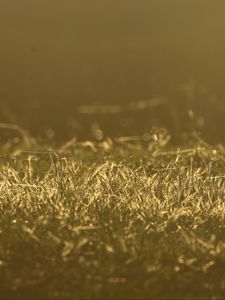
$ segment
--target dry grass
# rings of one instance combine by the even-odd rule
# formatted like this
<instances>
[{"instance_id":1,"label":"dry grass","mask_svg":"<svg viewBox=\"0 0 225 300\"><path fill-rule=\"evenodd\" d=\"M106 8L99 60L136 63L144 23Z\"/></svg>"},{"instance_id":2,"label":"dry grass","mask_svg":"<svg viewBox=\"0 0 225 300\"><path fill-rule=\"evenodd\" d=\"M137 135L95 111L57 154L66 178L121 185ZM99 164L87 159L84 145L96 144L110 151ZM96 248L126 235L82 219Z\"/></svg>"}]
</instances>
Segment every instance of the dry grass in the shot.
<instances>
[{"instance_id":1,"label":"dry grass","mask_svg":"<svg viewBox=\"0 0 225 300\"><path fill-rule=\"evenodd\" d=\"M214 299L225 296L225 240L224 236L225 222L225 180L225 149L221 146L213 147L201 142L188 148L175 149L170 147L154 134L151 144L147 147L142 145L140 141L115 143L109 140L96 144L91 142L79 143L74 140L51 151L44 145L31 144L28 150L26 144L13 145L9 143L2 147L0 171L0 281L1 299L20 298L61 299L101 299L200 298Z\"/></svg>"}]
</instances>

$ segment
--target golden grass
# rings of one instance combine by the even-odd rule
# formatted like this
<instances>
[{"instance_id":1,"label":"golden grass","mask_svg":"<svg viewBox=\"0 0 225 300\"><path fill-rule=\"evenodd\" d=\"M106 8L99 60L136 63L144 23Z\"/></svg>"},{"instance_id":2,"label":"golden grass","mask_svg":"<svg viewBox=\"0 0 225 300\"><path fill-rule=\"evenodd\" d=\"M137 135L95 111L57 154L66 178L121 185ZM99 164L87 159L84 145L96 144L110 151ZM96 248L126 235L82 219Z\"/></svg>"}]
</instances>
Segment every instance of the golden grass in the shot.
<instances>
[{"instance_id":1,"label":"golden grass","mask_svg":"<svg viewBox=\"0 0 225 300\"><path fill-rule=\"evenodd\" d=\"M75 299L116 299L194 298L195 297L216 299L225 295L225 240L224 236L225 222L225 206L224 202L225 184L225 150L221 145L214 147L201 142L186 148L175 148L168 145L169 139L155 134L147 145L138 140L113 141L109 139L100 143L71 141L60 147L52 149L48 146L32 143L28 146L25 139L21 144L3 146L1 151L0 180L0 278L1 297L6 298Z\"/></svg>"}]
</instances>

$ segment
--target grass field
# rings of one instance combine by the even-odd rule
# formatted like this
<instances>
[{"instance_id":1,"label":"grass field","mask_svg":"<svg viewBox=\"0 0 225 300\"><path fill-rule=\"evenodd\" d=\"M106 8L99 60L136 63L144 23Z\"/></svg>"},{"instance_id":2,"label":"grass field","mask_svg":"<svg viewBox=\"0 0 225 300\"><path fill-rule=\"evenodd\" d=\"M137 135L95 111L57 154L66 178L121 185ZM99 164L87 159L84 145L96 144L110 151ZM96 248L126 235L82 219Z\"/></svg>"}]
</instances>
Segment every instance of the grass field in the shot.
<instances>
[{"instance_id":1,"label":"grass field","mask_svg":"<svg viewBox=\"0 0 225 300\"><path fill-rule=\"evenodd\" d=\"M167 134L153 133L149 143L123 138L114 141L107 139L102 142L79 142L72 140L62 146L50 147L25 138L20 142L18 138L4 144L1 149L0 184L0 299L139 299L176 298L182 299L198 298L217 299L225 297L225 239L224 235L225 223L225 205L224 201L225 183L225 149L221 145L211 146L201 141L190 144L188 148L171 146Z\"/></svg>"}]
</instances>

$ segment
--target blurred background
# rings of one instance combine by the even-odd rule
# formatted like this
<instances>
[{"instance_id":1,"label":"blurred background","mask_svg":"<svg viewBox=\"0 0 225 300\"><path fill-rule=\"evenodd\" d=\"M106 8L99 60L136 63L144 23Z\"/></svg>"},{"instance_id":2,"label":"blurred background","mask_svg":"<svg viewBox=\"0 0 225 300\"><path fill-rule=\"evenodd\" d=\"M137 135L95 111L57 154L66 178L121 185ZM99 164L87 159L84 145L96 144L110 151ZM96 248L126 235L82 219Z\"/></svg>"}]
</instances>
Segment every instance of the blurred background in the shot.
<instances>
[{"instance_id":1,"label":"blurred background","mask_svg":"<svg viewBox=\"0 0 225 300\"><path fill-rule=\"evenodd\" d=\"M16 123L35 134L58 139L65 139L76 136L82 139L93 138L96 128L101 128L106 136L138 135L149 131L152 126L166 127L172 135L179 136L186 132L196 131L212 142L225 142L225 127L223 123L225 115L225 0L106 0L0 0L0 122Z\"/></svg>"}]
</instances>

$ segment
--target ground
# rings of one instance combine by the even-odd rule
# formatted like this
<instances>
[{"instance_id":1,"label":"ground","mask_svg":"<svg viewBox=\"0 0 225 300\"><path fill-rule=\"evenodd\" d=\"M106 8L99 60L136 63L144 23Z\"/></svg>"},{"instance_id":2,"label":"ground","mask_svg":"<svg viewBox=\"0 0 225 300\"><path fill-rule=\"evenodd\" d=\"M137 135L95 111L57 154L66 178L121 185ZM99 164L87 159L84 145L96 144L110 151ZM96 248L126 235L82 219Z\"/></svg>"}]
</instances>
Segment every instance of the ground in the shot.
<instances>
[{"instance_id":1,"label":"ground","mask_svg":"<svg viewBox=\"0 0 225 300\"><path fill-rule=\"evenodd\" d=\"M0 183L0 299L113 299L200 298L215 299L225 297L225 236L225 212L224 191L225 150L222 145L211 146L199 140L187 146L171 146L168 138L154 134L151 141L144 142L133 139L122 139L115 141L108 139L101 142L79 142L74 139L61 146L51 146L24 138L5 143L1 148Z\"/></svg>"}]
</instances>

